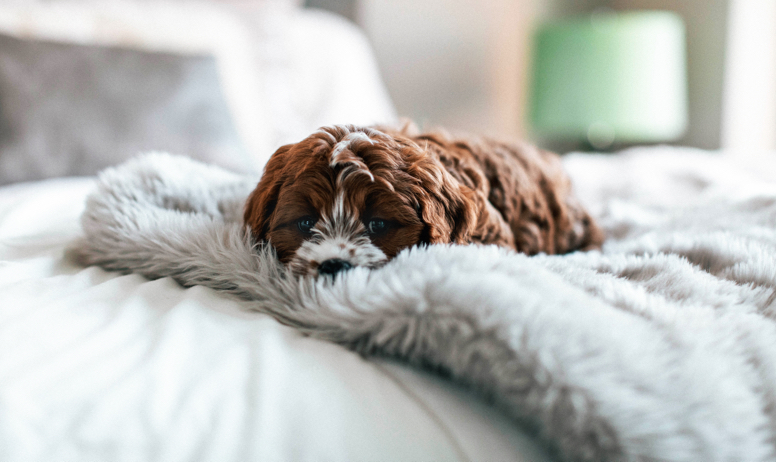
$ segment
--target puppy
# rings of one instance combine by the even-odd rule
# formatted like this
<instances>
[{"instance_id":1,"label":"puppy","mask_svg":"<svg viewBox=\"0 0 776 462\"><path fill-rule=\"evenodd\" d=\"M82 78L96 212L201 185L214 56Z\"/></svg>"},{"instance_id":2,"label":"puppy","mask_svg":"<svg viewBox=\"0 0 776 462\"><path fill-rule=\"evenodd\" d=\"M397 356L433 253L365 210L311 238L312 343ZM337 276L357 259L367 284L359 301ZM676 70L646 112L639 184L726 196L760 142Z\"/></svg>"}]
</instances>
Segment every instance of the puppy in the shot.
<instances>
[{"instance_id":1,"label":"puppy","mask_svg":"<svg viewBox=\"0 0 776 462\"><path fill-rule=\"evenodd\" d=\"M377 268L406 248L421 244L454 243L496 244L531 255L542 252L552 254L597 248L603 242L603 235L590 216L572 194L570 182L557 155L526 144L510 144L477 137L452 137L443 133L419 133L412 127L397 129L344 126L324 127L300 142L280 147L268 161L263 176L245 204L244 221L256 241L266 241L274 247L280 260L299 275L332 275L355 266Z\"/></svg>"}]
</instances>

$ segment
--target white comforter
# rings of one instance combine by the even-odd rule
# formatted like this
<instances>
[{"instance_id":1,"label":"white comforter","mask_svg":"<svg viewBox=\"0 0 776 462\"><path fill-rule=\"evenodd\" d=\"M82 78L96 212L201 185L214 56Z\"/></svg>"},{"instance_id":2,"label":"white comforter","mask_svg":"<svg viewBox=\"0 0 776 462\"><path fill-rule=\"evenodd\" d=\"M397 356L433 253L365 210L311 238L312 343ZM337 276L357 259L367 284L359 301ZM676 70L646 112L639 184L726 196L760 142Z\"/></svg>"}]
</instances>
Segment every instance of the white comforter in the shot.
<instances>
[{"instance_id":1,"label":"white comforter","mask_svg":"<svg viewBox=\"0 0 776 462\"><path fill-rule=\"evenodd\" d=\"M81 234L79 219L86 195L95 185L92 179L65 179L0 188L0 461L164 461L447 460L544 460L541 452L511 422L464 391L444 381L391 362L368 360L332 344L304 337L264 315L244 313L244 303L202 287L183 289L170 279L149 281L138 275L125 275L75 266L64 257L65 247Z\"/></svg>"}]
</instances>

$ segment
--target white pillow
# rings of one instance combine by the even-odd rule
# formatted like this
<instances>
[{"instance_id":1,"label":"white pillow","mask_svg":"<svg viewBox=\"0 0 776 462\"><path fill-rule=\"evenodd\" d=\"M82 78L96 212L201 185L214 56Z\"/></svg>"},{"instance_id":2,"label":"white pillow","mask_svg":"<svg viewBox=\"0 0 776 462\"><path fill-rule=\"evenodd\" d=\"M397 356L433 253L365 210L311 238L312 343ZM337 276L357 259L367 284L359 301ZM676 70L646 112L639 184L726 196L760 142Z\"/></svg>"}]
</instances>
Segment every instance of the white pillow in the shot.
<instances>
[{"instance_id":1,"label":"white pillow","mask_svg":"<svg viewBox=\"0 0 776 462\"><path fill-rule=\"evenodd\" d=\"M302 9L299 0L232 0L210 1L180 0L176 1L144 0L59 0L44 3L21 0L0 5L0 31L19 37L127 47L141 50L215 56L224 96L232 113L236 130L251 158L251 170L260 171L267 159L281 144L297 141L322 125L337 123L369 124L394 122L397 116L380 76L370 45L360 30L343 19L327 13Z\"/></svg>"},{"instance_id":2,"label":"white pillow","mask_svg":"<svg viewBox=\"0 0 776 462\"><path fill-rule=\"evenodd\" d=\"M271 26L288 21L297 2L291 0L254 2L249 6L217 2L131 1L94 1L19 2L0 6L0 31L19 38L38 39L77 44L116 46L148 51L156 51L195 55L212 55L216 59L220 81L239 134L253 159L252 169L260 169L261 159L268 150L274 150L258 82L262 74L257 67L257 49L265 41L271 40Z\"/></svg>"},{"instance_id":3,"label":"white pillow","mask_svg":"<svg viewBox=\"0 0 776 462\"><path fill-rule=\"evenodd\" d=\"M236 171L244 171L252 166L250 157L235 129L232 115L223 95L215 61L212 57L148 51L111 46L77 44L17 38L0 33L0 184L65 176L92 175L109 166L123 162L140 152L161 150L180 153Z\"/></svg>"}]
</instances>

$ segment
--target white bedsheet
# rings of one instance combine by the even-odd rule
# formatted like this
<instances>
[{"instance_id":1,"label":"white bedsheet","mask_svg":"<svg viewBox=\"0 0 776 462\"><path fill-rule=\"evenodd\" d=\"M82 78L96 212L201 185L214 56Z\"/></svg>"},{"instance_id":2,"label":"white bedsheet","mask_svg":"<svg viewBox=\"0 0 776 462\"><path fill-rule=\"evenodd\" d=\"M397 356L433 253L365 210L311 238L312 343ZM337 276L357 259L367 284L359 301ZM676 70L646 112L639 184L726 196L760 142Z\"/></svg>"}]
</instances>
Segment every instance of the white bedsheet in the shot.
<instances>
[{"instance_id":1,"label":"white bedsheet","mask_svg":"<svg viewBox=\"0 0 776 462\"><path fill-rule=\"evenodd\" d=\"M169 279L150 281L135 275L123 275L72 265L64 256L66 245L81 234L79 220L84 198L93 185L92 179L64 179L0 188L0 461L200 461L479 460L546 461L546 455L510 421L461 389L441 379L385 361L366 360L342 348L305 337L263 315L244 313L241 302L200 286L185 290Z\"/></svg>"}]
</instances>

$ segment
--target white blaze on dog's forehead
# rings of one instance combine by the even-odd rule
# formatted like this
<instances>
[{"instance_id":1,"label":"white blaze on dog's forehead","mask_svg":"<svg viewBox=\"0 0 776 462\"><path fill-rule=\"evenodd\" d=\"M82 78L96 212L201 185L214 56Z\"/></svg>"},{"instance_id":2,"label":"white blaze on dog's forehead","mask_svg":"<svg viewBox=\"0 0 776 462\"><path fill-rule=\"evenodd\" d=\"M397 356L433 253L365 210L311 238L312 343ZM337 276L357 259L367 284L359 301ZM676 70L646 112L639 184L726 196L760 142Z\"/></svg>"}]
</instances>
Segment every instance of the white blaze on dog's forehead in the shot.
<instances>
[{"instance_id":1,"label":"white blaze on dog's forehead","mask_svg":"<svg viewBox=\"0 0 776 462\"><path fill-rule=\"evenodd\" d=\"M337 164L339 155L344 151L350 149L353 144L360 141L370 143L372 146L374 143L366 133L358 131L357 132L353 132L347 135L333 147L331 158L331 165L333 166Z\"/></svg>"},{"instance_id":2,"label":"white blaze on dog's forehead","mask_svg":"<svg viewBox=\"0 0 776 462\"><path fill-rule=\"evenodd\" d=\"M335 220L346 220L345 208L345 204L344 191L340 188L335 199L332 209L331 217Z\"/></svg>"},{"instance_id":3,"label":"white blaze on dog's forehead","mask_svg":"<svg viewBox=\"0 0 776 462\"><path fill-rule=\"evenodd\" d=\"M346 209L346 203L345 196L346 193L341 186L337 188L337 193L333 203L331 209L322 211L321 218L316 226L317 233L324 237L333 237L344 236L350 238L354 238L362 234L364 230L363 225L357 215Z\"/></svg>"}]
</instances>

